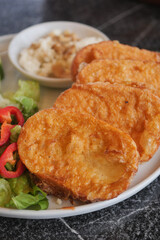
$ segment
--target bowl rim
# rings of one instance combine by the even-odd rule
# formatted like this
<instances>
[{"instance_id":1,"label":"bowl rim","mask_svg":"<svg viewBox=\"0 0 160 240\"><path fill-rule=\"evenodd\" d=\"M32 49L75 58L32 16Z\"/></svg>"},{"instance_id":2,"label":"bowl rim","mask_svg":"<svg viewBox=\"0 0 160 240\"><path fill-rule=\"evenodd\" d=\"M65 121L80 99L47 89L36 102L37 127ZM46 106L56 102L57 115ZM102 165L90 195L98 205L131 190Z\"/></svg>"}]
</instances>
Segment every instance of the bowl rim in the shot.
<instances>
[{"instance_id":1,"label":"bowl rim","mask_svg":"<svg viewBox=\"0 0 160 240\"><path fill-rule=\"evenodd\" d=\"M18 59L14 60L12 55L11 52L14 45L18 37L28 31L32 29L36 29L38 27L47 25L58 24L68 24L75 25L90 29L92 30L100 36L98 37L102 37L104 41L105 41L109 40L108 36L99 30L89 25L83 23L71 21L47 21L49 22L44 22L30 26L24 29L15 35L9 44L8 51L8 56L11 62L16 69L24 75L37 81L41 82L52 83L50 82L58 83L62 83L71 82L73 81L69 78L56 78L58 77L53 78L40 76L36 74L31 73L27 71L21 67L18 61ZM35 41L34 39L33 42ZM20 55L20 50L19 53Z\"/></svg>"}]
</instances>

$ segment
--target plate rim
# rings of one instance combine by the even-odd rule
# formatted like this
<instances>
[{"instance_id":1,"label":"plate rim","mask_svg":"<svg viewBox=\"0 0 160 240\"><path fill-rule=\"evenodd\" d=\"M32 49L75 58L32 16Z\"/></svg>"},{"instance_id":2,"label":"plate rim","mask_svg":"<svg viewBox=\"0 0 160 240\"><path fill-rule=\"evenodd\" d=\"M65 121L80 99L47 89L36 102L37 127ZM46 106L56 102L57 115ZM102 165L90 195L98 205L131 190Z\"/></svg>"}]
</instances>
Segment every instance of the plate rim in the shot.
<instances>
[{"instance_id":1,"label":"plate rim","mask_svg":"<svg viewBox=\"0 0 160 240\"><path fill-rule=\"evenodd\" d=\"M137 193L143 189L156 179L160 174L160 165L155 171L142 181L134 186L128 189L117 197L110 200L103 201L94 203L86 204L79 206L77 206L73 209L65 208L67 209L50 209L37 211L33 210L23 210L4 208L0 208L0 216L5 217L13 218L30 219L51 219L63 217L68 217L80 215L89 213L100 210L104 208L107 208L113 205L115 205L129 198ZM10 34L6 35L0 36L0 43L4 40L10 40L17 34Z\"/></svg>"},{"instance_id":2,"label":"plate rim","mask_svg":"<svg viewBox=\"0 0 160 240\"><path fill-rule=\"evenodd\" d=\"M153 173L144 180L135 186L132 187L121 194L117 197L110 200L103 201L94 203L86 204L79 206L77 206L73 209L69 208L63 209L56 209L38 210L40 211L32 210L23 210L4 208L0 208L0 216L13 218L32 219L48 219L61 218L75 216L89 213L94 212L100 210L104 208L107 208L113 205L115 205L129 198L137 193L146 187L160 175L160 167L158 167ZM106 205L107 202L107 207Z\"/></svg>"}]
</instances>

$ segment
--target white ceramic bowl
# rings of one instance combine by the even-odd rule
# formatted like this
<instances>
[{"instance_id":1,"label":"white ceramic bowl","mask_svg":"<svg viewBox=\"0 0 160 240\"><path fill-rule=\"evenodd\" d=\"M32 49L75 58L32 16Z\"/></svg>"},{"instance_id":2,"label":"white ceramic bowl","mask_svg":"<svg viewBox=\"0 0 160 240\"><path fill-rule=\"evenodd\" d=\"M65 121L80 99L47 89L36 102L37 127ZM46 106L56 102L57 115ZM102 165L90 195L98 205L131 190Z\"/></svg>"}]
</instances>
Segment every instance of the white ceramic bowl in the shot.
<instances>
[{"instance_id":1,"label":"white ceramic bowl","mask_svg":"<svg viewBox=\"0 0 160 240\"><path fill-rule=\"evenodd\" d=\"M30 78L39 81L41 85L59 88L63 88L70 87L71 83L71 79L65 78L51 78L39 76L28 72L25 70L20 66L18 61L19 55L22 49L27 48L34 42L40 38L57 29L62 30L60 31L67 30L76 33L79 38L94 37L99 37L103 39L104 40L109 40L107 36L98 30L90 26L83 24L74 22L60 21L57 21L53 22L48 22L32 26L22 31L15 36L11 42L8 49L8 54L10 59L12 63L21 73Z\"/></svg>"}]
</instances>

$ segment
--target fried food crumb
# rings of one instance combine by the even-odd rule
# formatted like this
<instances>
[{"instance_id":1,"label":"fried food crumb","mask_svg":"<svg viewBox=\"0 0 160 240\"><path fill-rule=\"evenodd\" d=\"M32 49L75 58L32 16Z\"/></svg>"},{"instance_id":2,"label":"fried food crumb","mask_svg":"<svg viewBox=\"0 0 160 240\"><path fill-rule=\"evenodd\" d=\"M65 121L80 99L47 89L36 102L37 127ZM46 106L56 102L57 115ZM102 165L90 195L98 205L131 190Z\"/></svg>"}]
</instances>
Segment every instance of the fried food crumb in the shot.
<instances>
[{"instance_id":1,"label":"fried food crumb","mask_svg":"<svg viewBox=\"0 0 160 240\"><path fill-rule=\"evenodd\" d=\"M56 200L56 204L58 205L62 205L62 200L58 198Z\"/></svg>"}]
</instances>

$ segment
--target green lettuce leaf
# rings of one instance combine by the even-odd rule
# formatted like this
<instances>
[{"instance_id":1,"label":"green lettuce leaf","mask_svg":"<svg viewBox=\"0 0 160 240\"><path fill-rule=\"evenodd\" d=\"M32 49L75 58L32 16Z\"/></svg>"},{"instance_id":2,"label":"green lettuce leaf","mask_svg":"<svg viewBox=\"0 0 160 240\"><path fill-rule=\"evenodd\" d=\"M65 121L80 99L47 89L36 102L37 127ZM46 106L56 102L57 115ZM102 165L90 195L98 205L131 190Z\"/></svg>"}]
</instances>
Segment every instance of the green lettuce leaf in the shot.
<instances>
[{"instance_id":1,"label":"green lettuce leaf","mask_svg":"<svg viewBox=\"0 0 160 240\"><path fill-rule=\"evenodd\" d=\"M18 83L19 87L17 91L15 93L11 92L1 95L0 96L0 108L2 108L8 106L15 106L21 110L24 116L25 120L26 120L31 116L38 111L38 103L40 96L40 90L39 83L37 82L31 81L27 81L19 80Z\"/></svg>"},{"instance_id":2,"label":"green lettuce leaf","mask_svg":"<svg viewBox=\"0 0 160 240\"><path fill-rule=\"evenodd\" d=\"M42 210L43 210L47 209L49 204L48 203L47 194L42 191L42 190L32 183L28 173L27 172L17 178L8 179L7 181L8 181L10 188L12 192L12 197L9 202L5 205L5 207L12 208L23 209Z\"/></svg>"},{"instance_id":3,"label":"green lettuce leaf","mask_svg":"<svg viewBox=\"0 0 160 240\"><path fill-rule=\"evenodd\" d=\"M8 181L10 185L12 191L15 195L19 195L21 193L28 193L33 189L31 189L29 177L27 173L25 173L19 177L15 178L8 179Z\"/></svg>"},{"instance_id":4,"label":"green lettuce leaf","mask_svg":"<svg viewBox=\"0 0 160 240\"><path fill-rule=\"evenodd\" d=\"M27 194L22 192L18 195L14 197L13 196L11 200L7 205L6 203L6 207L8 207L20 209L26 209L39 210L43 210L47 209L49 204L48 203L48 199L46 198L46 194L42 193L41 189L40 191L39 189L38 193L36 189L36 195L33 195L30 193Z\"/></svg>"},{"instance_id":5,"label":"green lettuce leaf","mask_svg":"<svg viewBox=\"0 0 160 240\"><path fill-rule=\"evenodd\" d=\"M48 195L40 189L40 188L35 185L33 185L31 193L35 196L40 193L45 197Z\"/></svg>"},{"instance_id":6,"label":"green lettuce leaf","mask_svg":"<svg viewBox=\"0 0 160 240\"><path fill-rule=\"evenodd\" d=\"M25 120L27 120L27 119L38 111L38 106L36 102L31 98L23 96L21 96L17 97L19 96L13 98L17 101L16 102L20 104L20 109L22 112Z\"/></svg>"},{"instance_id":7,"label":"green lettuce leaf","mask_svg":"<svg viewBox=\"0 0 160 240\"><path fill-rule=\"evenodd\" d=\"M12 99L14 101L20 106L20 110L21 110L24 116L25 120L26 120L31 116L38 111L38 106L37 102L39 101L40 95L40 90L39 83L32 81L25 81L19 80L18 82L19 88L13 96Z\"/></svg>"},{"instance_id":8,"label":"green lettuce leaf","mask_svg":"<svg viewBox=\"0 0 160 240\"><path fill-rule=\"evenodd\" d=\"M39 101L40 97L40 90L39 83L34 81L27 81L19 80L18 82L19 88L14 95L15 100L18 97L23 97L21 96L25 97L24 96L32 99L37 102Z\"/></svg>"},{"instance_id":9,"label":"green lettuce leaf","mask_svg":"<svg viewBox=\"0 0 160 240\"><path fill-rule=\"evenodd\" d=\"M10 201L11 197L11 189L9 184L8 181L2 178L0 178L0 207L3 207Z\"/></svg>"},{"instance_id":10,"label":"green lettuce leaf","mask_svg":"<svg viewBox=\"0 0 160 240\"><path fill-rule=\"evenodd\" d=\"M9 171L14 171L15 165L13 165L8 162L7 162L5 166L5 168Z\"/></svg>"},{"instance_id":11,"label":"green lettuce leaf","mask_svg":"<svg viewBox=\"0 0 160 240\"><path fill-rule=\"evenodd\" d=\"M10 142L12 143L17 142L21 129L21 126L19 125L17 125L9 131L11 132L10 138Z\"/></svg>"}]
</instances>

